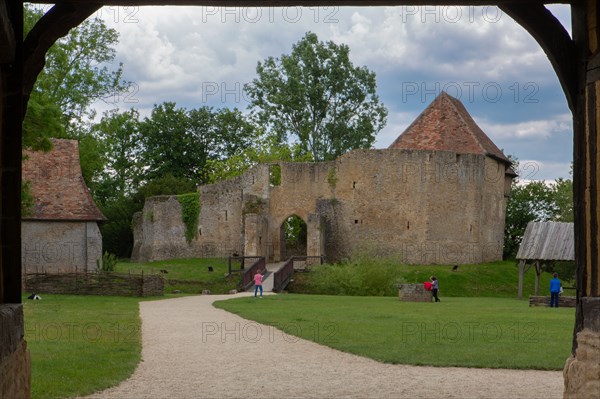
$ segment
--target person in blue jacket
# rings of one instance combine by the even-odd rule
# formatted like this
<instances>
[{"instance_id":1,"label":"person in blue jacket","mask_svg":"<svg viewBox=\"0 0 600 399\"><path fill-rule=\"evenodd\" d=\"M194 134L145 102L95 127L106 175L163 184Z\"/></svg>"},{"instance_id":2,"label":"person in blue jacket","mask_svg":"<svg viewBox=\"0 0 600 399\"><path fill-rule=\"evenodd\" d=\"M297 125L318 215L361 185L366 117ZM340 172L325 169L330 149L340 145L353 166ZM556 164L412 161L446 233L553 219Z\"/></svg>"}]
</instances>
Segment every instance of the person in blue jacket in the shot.
<instances>
[{"instance_id":1,"label":"person in blue jacket","mask_svg":"<svg viewBox=\"0 0 600 399\"><path fill-rule=\"evenodd\" d=\"M558 274L554 272L553 277L553 278L550 282L550 292L551 296L550 303L550 307L558 307L559 295L561 288L561 283L559 279L558 278Z\"/></svg>"}]
</instances>

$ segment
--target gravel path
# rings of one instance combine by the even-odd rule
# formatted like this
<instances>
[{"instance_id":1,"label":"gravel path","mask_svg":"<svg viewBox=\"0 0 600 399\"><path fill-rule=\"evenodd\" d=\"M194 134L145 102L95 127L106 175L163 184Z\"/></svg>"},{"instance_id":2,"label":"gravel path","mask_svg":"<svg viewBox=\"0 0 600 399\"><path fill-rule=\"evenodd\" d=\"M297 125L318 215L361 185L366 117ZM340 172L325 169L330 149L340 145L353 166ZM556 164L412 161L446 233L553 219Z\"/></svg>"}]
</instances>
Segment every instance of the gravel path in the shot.
<instances>
[{"instance_id":1,"label":"gravel path","mask_svg":"<svg viewBox=\"0 0 600 399\"><path fill-rule=\"evenodd\" d=\"M90 397L127 399L154 398L389 398L562 398L563 378L561 372L425 367L383 364L372 360L334 350L308 341L285 335L277 329L246 320L212 306L213 301L232 298L232 296L196 296L140 303L143 343L142 360L132 377L113 388L97 393Z\"/></svg>"}]
</instances>

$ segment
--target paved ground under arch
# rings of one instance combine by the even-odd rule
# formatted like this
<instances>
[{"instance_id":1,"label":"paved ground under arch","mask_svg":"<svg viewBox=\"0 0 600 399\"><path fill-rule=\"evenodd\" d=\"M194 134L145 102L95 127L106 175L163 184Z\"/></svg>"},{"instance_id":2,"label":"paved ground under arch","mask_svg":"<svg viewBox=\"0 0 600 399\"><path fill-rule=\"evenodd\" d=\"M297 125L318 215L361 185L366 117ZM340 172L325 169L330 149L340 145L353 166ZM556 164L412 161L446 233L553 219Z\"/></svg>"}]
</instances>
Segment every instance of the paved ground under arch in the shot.
<instances>
[{"instance_id":1,"label":"paved ground under arch","mask_svg":"<svg viewBox=\"0 0 600 399\"><path fill-rule=\"evenodd\" d=\"M143 342L142 361L132 376L117 386L90 396L96 398L138 399L145 398L239 398L247 397L270 398L513 398L561 398L563 390L563 372L424 367L382 364L375 361L335 350L307 341L287 336L277 329L246 320L212 306L215 300L232 298L231 294L220 296L195 296L140 303Z\"/></svg>"}]
</instances>

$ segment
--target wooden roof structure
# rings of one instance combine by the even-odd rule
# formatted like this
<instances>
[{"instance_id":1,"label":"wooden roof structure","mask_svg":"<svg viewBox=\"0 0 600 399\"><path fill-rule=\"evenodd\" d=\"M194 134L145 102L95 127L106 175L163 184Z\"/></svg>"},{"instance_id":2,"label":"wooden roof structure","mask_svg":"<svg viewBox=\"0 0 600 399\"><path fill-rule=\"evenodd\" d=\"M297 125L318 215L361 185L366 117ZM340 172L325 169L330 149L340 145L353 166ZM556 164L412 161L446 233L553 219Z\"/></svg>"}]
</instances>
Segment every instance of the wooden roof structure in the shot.
<instances>
[{"instance_id":1,"label":"wooden roof structure","mask_svg":"<svg viewBox=\"0 0 600 399\"><path fill-rule=\"evenodd\" d=\"M526 228L524 236L516 257L519 260L575 261L574 246L574 227L573 223L550 222L529 222Z\"/></svg>"}]
</instances>

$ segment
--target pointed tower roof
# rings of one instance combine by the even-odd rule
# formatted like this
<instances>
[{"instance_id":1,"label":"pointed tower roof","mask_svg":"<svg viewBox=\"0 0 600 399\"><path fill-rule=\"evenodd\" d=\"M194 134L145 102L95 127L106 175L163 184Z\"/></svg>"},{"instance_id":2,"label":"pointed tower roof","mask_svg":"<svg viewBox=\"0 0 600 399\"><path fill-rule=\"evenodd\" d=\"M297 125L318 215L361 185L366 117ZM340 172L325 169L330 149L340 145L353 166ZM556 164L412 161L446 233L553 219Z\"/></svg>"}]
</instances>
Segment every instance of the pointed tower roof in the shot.
<instances>
[{"instance_id":1,"label":"pointed tower roof","mask_svg":"<svg viewBox=\"0 0 600 399\"><path fill-rule=\"evenodd\" d=\"M96 221L106 221L106 219L95 203L85 183L81 172L78 145L76 140L52 139L53 149L47 152L25 150L26 159L22 163L22 174L23 180L29 181L31 185L31 193L34 199L34 206L33 215L22 219L27 220Z\"/></svg>"},{"instance_id":2,"label":"pointed tower roof","mask_svg":"<svg viewBox=\"0 0 600 399\"><path fill-rule=\"evenodd\" d=\"M443 91L388 148L451 151L458 153L469 153L486 155L510 165L510 161L474 121L466 109L460 101L444 92Z\"/></svg>"}]
</instances>

